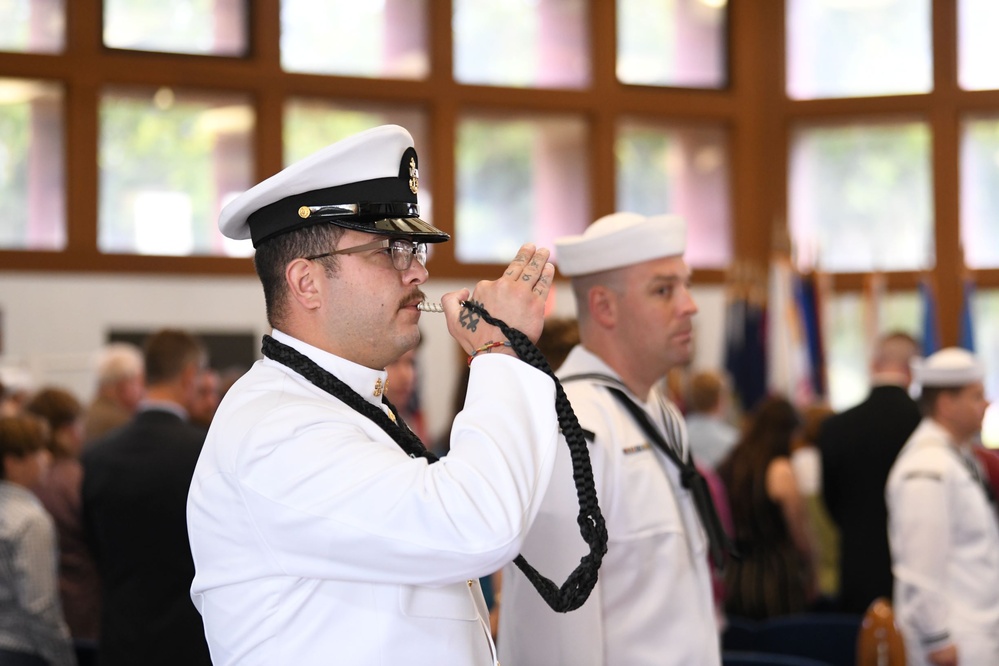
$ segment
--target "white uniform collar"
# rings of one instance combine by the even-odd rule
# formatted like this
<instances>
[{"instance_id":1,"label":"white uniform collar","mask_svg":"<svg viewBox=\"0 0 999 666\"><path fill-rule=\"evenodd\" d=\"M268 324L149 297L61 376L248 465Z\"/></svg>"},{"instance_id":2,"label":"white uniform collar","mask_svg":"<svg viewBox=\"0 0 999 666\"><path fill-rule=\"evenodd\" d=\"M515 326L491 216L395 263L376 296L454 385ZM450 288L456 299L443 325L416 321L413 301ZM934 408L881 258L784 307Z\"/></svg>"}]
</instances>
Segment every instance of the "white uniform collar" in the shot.
<instances>
[{"instance_id":1,"label":"white uniform collar","mask_svg":"<svg viewBox=\"0 0 999 666\"><path fill-rule=\"evenodd\" d=\"M308 344L277 329L273 329L272 338L296 350L312 360L325 370L338 378L369 402L378 406L382 406L382 398L387 380L387 373L384 369L380 370L375 370L334 355Z\"/></svg>"},{"instance_id":2,"label":"white uniform collar","mask_svg":"<svg viewBox=\"0 0 999 666\"><path fill-rule=\"evenodd\" d=\"M652 388L647 396L636 396L621 379L618 373L609 366L605 361L581 344L577 344L570 352L558 373L558 377L567 377L571 375L587 373L594 373L606 375L612 378L617 382L606 382L594 378L594 383L610 385L620 389L624 389L625 393L639 403L645 405L650 404L652 396Z\"/></svg>"}]
</instances>

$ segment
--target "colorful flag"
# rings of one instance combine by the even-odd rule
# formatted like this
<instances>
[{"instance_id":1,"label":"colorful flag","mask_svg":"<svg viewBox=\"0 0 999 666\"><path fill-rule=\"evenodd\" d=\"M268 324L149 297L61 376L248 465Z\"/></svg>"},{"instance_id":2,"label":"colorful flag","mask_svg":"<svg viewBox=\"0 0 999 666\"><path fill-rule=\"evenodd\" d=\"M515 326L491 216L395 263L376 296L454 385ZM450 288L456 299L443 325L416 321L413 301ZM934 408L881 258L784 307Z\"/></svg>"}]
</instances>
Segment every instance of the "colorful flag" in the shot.
<instances>
[{"instance_id":1,"label":"colorful flag","mask_svg":"<svg viewBox=\"0 0 999 666\"><path fill-rule=\"evenodd\" d=\"M796 296L796 273L788 256L778 255L771 260L767 308L766 338L767 386L769 391L783 395L797 405L803 406L812 403L816 396L812 386L810 362L802 315Z\"/></svg>"},{"instance_id":2,"label":"colorful flag","mask_svg":"<svg viewBox=\"0 0 999 666\"><path fill-rule=\"evenodd\" d=\"M732 381L734 393L744 411L750 411L766 394L766 377L764 333L765 312L761 298L753 298L752 287L747 283L729 284L725 324L725 367Z\"/></svg>"},{"instance_id":3,"label":"colorful flag","mask_svg":"<svg viewBox=\"0 0 999 666\"><path fill-rule=\"evenodd\" d=\"M805 275L795 275L795 287L797 307L802 322L806 348L808 353L809 375L814 396L823 396L827 393L824 370L825 363L821 313L822 305L819 286L819 278L814 271Z\"/></svg>"}]
</instances>

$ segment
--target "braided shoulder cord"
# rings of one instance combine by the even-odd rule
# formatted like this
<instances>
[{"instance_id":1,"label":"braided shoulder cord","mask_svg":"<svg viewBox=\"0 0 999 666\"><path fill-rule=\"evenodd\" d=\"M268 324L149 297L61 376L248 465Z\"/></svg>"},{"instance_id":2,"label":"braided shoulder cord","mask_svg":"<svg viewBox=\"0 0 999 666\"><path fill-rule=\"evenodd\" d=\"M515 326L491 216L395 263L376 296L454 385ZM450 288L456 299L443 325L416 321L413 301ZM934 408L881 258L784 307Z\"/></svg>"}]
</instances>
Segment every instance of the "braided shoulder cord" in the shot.
<instances>
[{"instance_id":1,"label":"braided shoulder cord","mask_svg":"<svg viewBox=\"0 0 999 666\"><path fill-rule=\"evenodd\" d=\"M511 347L522 360L547 374L554 380L556 388L556 409L559 425L569 447L580 510L577 519L581 534L590 549L560 587L541 574L519 554L514 561L550 607L557 612L566 612L577 609L585 602L596 583L600 565L607 548L607 533L604 520L598 505L588 451L582 431L561 385L540 350L520 331L491 316L482 306L467 300L462 305L478 314L488 323L498 327L511 342ZM394 422L379 408L366 400L342 381L296 350L264 335L262 350L265 356L285 365L381 427L412 458L422 457L434 464L438 459L403 422L402 426ZM391 404L383 396L383 401L396 413Z\"/></svg>"},{"instance_id":2,"label":"braided shoulder cord","mask_svg":"<svg viewBox=\"0 0 999 666\"><path fill-rule=\"evenodd\" d=\"M480 304L470 300L464 302L463 306L479 314L486 322L499 328L511 343L511 347L520 359L551 377L556 387L555 409L560 428L569 448L579 509L577 520L582 537L589 547L589 553L581 558L580 562L560 587L541 574L519 554L514 562L555 612L567 612L577 609L585 602L596 583L600 565L607 549L607 530L597 499L589 454L582 430L561 384L542 353L524 333L491 316Z\"/></svg>"}]
</instances>

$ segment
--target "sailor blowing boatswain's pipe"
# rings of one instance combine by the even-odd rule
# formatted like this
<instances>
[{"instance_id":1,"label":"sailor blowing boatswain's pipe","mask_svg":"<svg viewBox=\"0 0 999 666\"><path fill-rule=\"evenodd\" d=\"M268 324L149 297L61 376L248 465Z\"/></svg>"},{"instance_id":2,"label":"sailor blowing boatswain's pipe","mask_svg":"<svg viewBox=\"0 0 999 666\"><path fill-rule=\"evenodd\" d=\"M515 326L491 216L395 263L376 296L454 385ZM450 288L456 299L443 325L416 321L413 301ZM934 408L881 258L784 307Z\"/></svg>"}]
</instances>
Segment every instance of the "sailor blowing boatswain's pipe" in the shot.
<instances>
[{"instance_id":1,"label":"sailor blowing boatswain's pipe","mask_svg":"<svg viewBox=\"0 0 999 666\"><path fill-rule=\"evenodd\" d=\"M450 334L472 359L466 406L454 419L448 458L436 461L383 396L387 365L418 344L427 244L447 241L448 235L418 217L419 160L407 130L386 125L345 139L292 165L245 192L223 209L218 226L227 238L252 239L271 332L263 341L263 357L226 394L213 421L190 488L187 519L196 573L190 593L203 619L214 665L286 663L305 666L335 663L496 664L486 608L477 580L516 558L549 482L557 448L567 442L585 452L585 443L557 382L535 348L554 271L547 250L525 243L499 277L444 296L440 304ZM586 460L580 474L582 531L592 553L561 589L535 572L533 578L551 606L564 611L582 604L594 583L606 539Z\"/></svg>"}]
</instances>

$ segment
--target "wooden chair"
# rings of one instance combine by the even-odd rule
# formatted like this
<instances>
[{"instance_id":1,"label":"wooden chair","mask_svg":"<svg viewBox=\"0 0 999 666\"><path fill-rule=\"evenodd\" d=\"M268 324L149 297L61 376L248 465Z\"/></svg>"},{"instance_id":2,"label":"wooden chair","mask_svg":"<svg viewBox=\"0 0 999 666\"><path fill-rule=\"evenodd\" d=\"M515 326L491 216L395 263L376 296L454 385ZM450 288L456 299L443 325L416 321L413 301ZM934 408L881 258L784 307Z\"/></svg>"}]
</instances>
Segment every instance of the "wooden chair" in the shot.
<instances>
[{"instance_id":1,"label":"wooden chair","mask_svg":"<svg viewBox=\"0 0 999 666\"><path fill-rule=\"evenodd\" d=\"M903 640L895 622L891 603L886 598L878 598L871 603L863 618L857 642L857 666L905 666L905 652Z\"/></svg>"}]
</instances>

